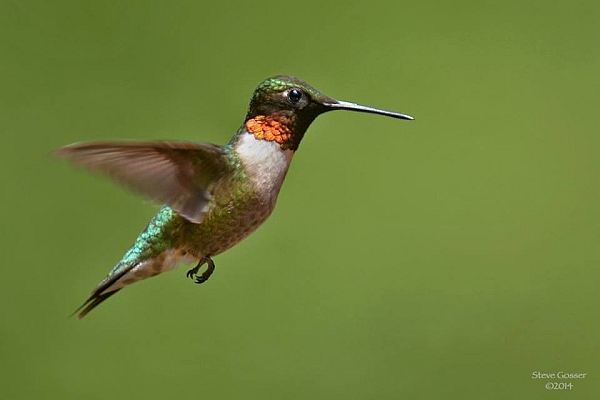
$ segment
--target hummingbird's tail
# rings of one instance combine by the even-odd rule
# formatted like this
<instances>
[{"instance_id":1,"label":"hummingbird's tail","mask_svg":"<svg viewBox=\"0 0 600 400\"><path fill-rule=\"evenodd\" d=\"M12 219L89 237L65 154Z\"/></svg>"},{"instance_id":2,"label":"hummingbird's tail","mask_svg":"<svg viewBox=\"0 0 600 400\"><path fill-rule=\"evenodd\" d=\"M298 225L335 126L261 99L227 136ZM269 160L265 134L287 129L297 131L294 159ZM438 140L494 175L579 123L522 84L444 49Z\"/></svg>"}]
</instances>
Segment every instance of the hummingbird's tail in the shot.
<instances>
[{"instance_id":1,"label":"hummingbird's tail","mask_svg":"<svg viewBox=\"0 0 600 400\"><path fill-rule=\"evenodd\" d=\"M77 318L81 319L97 306L124 287L139 281L173 269L181 262L185 262L198 261L195 257L189 257L182 255L180 251L174 250L167 250L151 258L141 260L137 252L134 246L97 286L89 297L73 314L79 313Z\"/></svg>"},{"instance_id":2,"label":"hummingbird's tail","mask_svg":"<svg viewBox=\"0 0 600 400\"><path fill-rule=\"evenodd\" d=\"M134 264L124 268L122 260L100 283L94 290L88 299L78 308L74 311L72 315L78 313L78 319L81 319L97 306L105 300L122 289L123 285L118 286L114 284L119 282L121 278L135 266ZM122 267L119 269L116 267Z\"/></svg>"},{"instance_id":3,"label":"hummingbird's tail","mask_svg":"<svg viewBox=\"0 0 600 400\"><path fill-rule=\"evenodd\" d=\"M181 262L188 262L197 261L198 257L190 255L184 250L172 248L169 238L164 236L164 232L172 232L173 215L171 208L164 206L138 237L133 245L93 291L91 295L74 313L78 313L78 319L82 318L98 305L124 287L139 281L159 274L174 268Z\"/></svg>"},{"instance_id":4,"label":"hummingbird's tail","mask_svg":"<svg viewBox=\"0 0 600 400\"><path fill-rule=\"evenodd\" d=\"M119 291L121 289L117 289L117 290L106 293L100 293L100 294L95 291L80 307L74 311L72 315L73 315L79 312L78 319L81 319L86 316L89 312L108 298Z\"/></svg>"}]
</instances>

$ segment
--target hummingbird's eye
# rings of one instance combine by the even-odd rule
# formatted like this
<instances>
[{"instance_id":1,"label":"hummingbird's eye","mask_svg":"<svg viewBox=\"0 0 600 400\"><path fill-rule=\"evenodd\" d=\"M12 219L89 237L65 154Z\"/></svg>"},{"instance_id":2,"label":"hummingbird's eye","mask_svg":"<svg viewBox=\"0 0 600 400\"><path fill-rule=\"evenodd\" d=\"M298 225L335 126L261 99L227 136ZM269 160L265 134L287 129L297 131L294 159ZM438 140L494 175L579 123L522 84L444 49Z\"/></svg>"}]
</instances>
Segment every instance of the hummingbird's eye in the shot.
<instances>
[{"instance_id":1,"label":"hummingbird's eye","mask_svg":"<svg viewBox=\"0 0 600 400\"><path fill-rule=\"evenodd\" d=\"M291 88L288 93L288 97L289 101L293 104L295 104L299 102L303 95L302 91L301 90L296 88Z\"/></svg>"}]
</instances>

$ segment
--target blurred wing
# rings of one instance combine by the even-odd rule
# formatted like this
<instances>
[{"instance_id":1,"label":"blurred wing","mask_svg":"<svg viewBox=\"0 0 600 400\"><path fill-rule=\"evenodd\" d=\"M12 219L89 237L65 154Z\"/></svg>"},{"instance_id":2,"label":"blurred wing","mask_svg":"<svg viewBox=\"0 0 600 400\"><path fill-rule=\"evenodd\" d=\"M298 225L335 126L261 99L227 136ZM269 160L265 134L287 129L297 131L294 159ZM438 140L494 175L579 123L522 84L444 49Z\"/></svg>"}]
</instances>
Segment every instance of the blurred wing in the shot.
<instances>
[{"instance_id":1,"label":"blurred wing","mask_svg":"<svg viewBox=\"0 0 600 400\"><path fill-rule=\"evenodd\" d=\"M79 143L63 147L53 152L56 156L70 159L74 164L106 174L133 190L162 204L167 204L191 222L200 223L208 207L211 184L232 170L229 161L219 145L164 141L144 143L111 142Z\"/></svg>"}]
</instances>

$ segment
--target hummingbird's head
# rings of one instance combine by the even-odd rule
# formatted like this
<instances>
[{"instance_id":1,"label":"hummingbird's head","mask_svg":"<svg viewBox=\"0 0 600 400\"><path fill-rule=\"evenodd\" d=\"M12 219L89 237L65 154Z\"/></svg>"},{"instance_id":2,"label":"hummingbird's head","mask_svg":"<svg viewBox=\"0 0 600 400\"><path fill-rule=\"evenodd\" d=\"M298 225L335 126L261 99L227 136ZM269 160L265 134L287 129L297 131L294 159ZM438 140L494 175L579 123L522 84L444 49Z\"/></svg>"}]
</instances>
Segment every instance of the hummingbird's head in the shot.
<instances>
[{"instance_id":1,"label":"hummingbird's head","mask_svg":"<svg viewBox=\"0 0 600 400\"><path fill-rule=\"evenodd\" d=\"M402 119L413 119L412 117L402 114L373 108L330 98L298 78L285 75L278 75L262 82L255 90L250 103L245 123L246 129L258 139L276 141L285 149L296 150L307 129L317 116L328 111L339 110L349 110L379 114Z\"/></svg>"}]
</instances>

